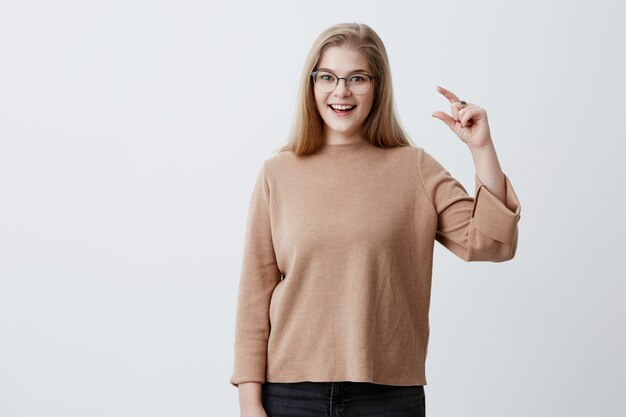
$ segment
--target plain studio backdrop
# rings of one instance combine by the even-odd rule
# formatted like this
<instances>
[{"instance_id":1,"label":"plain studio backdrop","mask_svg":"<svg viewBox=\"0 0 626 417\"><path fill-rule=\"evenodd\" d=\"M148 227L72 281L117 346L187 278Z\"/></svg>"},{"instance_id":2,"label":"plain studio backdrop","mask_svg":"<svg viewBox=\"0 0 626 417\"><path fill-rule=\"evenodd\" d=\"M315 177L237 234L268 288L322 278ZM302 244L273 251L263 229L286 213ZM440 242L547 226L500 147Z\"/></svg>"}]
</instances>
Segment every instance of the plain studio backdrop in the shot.
<instances>
[{"instance_id":1,"label":"plain studio backdrop","mask_svg":"<svg viewBox=\"0 0 626 417\"><path fill-rule=\"evenodd\" d=\"M431 112L450 111L449 102L435 90L437 84L486 109L500 163L516 189L522 205L518 251L513 261L466 263L437 243L434 263L426 394L429 417L623 416L626 368L624 240L626 70L624 8L618 1L451 1L441 2L347 1L343 2L85 1L3 1L0 19L0 417L236 416L239 412L237 390L227 382L232 372L235 312L245 224L252 185L263 160L287 139L305 56L320 31L337 22L367 22L383 38L389 54L398 114L413 143L426 149L474 195L473 164L468 148Z\"/></svg>"}]
</instances>

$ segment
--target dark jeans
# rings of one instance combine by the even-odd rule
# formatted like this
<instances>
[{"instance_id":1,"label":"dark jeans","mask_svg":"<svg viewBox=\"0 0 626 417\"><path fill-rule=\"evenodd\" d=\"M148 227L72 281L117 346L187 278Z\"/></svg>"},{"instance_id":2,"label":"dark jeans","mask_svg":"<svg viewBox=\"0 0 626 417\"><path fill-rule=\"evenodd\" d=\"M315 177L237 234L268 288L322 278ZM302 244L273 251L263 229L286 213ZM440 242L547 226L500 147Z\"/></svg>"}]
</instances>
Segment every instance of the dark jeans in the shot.
<instances>
[{"instance_id":1,"label":"dark jeans","mask_svg":"<svg viewBox=\"0 0 626 417\"><path fill-rule=\"evenodd\" d=\"M289 383L265 382L262 386L262 403L268 417L425 417L425 399L424 386L397 386L358 382L342 381L344 382L303 382Z\"/></svg>"}]
</instances>

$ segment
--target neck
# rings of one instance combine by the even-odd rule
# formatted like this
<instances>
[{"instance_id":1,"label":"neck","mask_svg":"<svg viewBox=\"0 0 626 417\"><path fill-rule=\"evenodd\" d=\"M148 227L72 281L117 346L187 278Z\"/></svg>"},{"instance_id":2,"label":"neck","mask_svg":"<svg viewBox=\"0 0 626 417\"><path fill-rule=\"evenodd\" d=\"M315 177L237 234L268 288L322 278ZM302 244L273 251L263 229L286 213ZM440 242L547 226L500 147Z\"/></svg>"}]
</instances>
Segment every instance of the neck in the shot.
<instances>
[{"instance_id":1,"label":"neck","mask_svg":"<svg viewBox=\"0 0 626 417\"><path fill-rule=\"evenodd\" d=\"M334 145L353 144L365 142L365 140L361 132L347 133L343 133L325 130L323 134L324 142L325 144Z\"/></svg>"}]
</instances>

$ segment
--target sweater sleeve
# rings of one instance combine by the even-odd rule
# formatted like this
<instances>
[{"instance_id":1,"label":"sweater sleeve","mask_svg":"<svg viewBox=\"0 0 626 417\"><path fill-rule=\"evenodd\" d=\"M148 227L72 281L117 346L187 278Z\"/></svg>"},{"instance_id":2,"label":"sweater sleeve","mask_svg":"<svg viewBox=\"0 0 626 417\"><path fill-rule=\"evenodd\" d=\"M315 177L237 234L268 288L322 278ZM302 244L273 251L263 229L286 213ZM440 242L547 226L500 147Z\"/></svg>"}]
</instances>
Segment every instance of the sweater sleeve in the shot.
<instances>
[{"instance_id":1,"label":"sweater sleeve","mask_svg":"<svg viewBox=\"0 0 626 417\"><path fill-rule=\"evenodd\" d=\"M243 382L265 382L267 353L267 344L270 330L269 307L272 294L282 275L278 268L273 244L270 220L270 191L266 177L265 161L257 176L249 205L247 223L245 231L241 272L239 284L235 323L234 364L233 373L229 381L234 387Z\"/></svg>"},{"instance_id":2,"label":"sweater sleeve","mask_svg":"<svg viewBox=\"0 0 626 417\"><path fill-rule=\"evenodd\" d=\"M512 259L516 251L518 239L518 226L521 210L520 203L508 177L504 175L506 195L505 202L496 197L475 174L475 197L469 196L464 187L430 155L420 148L418 155L418 168L422 182L436 212L438 218L436 236L438 242L465 261L485 261L500 262Z\"/></svg>"}]
</instances>

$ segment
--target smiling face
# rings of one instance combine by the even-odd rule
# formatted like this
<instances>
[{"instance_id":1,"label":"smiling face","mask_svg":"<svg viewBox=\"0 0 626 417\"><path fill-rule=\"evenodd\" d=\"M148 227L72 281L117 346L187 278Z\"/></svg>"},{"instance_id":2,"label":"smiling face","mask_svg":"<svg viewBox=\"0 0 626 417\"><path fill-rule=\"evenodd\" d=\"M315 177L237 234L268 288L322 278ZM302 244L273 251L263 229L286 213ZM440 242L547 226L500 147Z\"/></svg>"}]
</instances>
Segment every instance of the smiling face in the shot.
<instances>
[{"instance_id":1,"label":"smiling face","mask_svg":"<svg viewBox=\"0 0 626 417\"><path fill-rule=\"evenodd\" d=\"M341 79L335 89L329 93L325 93L314 87L315 102L319 113L324 122L324 129L323 134L325 143L338 144L359 141L363 140L362 131L364 122L373 106L375 87L375 80L372 80L369 89L362 95L353 94L346 86L345 81ZM373 75L371 68L365 55L355 49L345 46L331 46L326 49L321 58L317 69L331 72L338 77L347 77L355 73ZM351 111L336 111L330 105L341 105L354 106Z\"/></svg>"}]
</instances>

